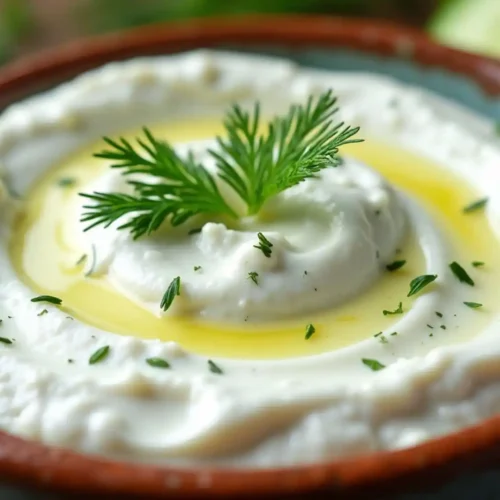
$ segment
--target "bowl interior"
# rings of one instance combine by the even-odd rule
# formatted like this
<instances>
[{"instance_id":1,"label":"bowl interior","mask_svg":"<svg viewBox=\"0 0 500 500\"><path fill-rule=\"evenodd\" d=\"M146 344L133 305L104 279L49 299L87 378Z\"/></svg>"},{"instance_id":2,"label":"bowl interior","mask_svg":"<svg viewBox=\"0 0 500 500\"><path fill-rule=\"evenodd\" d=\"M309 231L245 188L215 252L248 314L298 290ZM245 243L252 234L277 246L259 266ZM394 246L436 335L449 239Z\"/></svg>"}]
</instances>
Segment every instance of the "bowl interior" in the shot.
<instances>
[{"instance_id":1,"label":"bowl interior","mask_svg":"<svg viewBox=\"0 0 500 500\"><path fill-rule=\"evenodd\" d=\"M2 107L16 99L32 95L69 79L83 70L98 66L104 62L121 59L134 55L174 52L207 46L213 49L217 49L273 55L290 59L304 66L340 71L376 73L390 76L402 81L436 93L493 120L500 120L500 91L495 96L487 93L472 76L467 76L450 71L437 61L435 65L427 66L419 63L413 58L411 48L403 45L395 55L380 55L381 51L368 47L364 50L344 47L355 44L333 42L328 48L321 43L310 42L289 44L277 38L271 42L259 43L238 43L238 37L234 35L234 41L213 41L208 44L198 42L193 38L190 45L170 46L164 51L150 45L127 52L108 54L82 63L77 57L74 64L67 64L64 70L48 71L43 78L29 80L28 76L19 80L19 86L3 97ZM328 471L323 469L312 481L313 472L307 472L311 477L311 484L329 485L332 481L326 478ZM265 490L280 493L280 485L270 480ZM497 89L500 90L500 68L497 66ZM240 488L233 484L231 494ZM250 488L252 481L248 480L245 487ZM356 469L356 464L352 463L350 471ZM4 497L0 489L0 497L9 499L8 495ZM0 90L3 83L0 77ZM87 473L92 469L86 467ZM117 491L121 488L111 489ZM29 75L29 70L24 74ZM419 469L420 465L413 468Z\"/></svg>"}]
</instances>

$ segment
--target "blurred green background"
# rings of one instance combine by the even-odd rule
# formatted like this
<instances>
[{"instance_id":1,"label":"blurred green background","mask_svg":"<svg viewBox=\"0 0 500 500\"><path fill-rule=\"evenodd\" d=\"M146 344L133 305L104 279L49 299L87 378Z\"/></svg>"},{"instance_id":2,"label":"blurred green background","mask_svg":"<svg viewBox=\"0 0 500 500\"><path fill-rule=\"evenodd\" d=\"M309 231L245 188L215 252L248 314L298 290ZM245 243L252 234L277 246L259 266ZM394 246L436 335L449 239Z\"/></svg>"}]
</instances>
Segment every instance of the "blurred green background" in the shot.
<instances>
[{"instance_id":1,"label":"blurred green background","mask_svg":"<svg viewBox=\"0 0 500 500\"><path fill-rule=\"evenodd\" d=\"M42 48L56 45L91 34L109 32L131 27L169 20L183 20L195 17L204 17L225 14L268 13L273 12L314 13L372 17L395 21L427 29L430 34L445 43L500 57L500 37L497 33L500 26L500 0L0 0L0 63L4 63L11 59Z\"/></svg>"}]
</instances>

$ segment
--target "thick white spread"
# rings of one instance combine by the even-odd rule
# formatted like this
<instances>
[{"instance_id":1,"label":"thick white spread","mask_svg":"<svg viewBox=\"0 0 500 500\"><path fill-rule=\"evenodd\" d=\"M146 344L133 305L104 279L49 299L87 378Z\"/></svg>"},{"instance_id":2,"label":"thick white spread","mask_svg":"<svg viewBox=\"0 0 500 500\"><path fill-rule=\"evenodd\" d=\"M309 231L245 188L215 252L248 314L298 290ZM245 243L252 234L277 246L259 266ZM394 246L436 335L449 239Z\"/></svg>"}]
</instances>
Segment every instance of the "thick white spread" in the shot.
<instances>
[{"instance_id":1,"label":"thick white spread","mask_svg":"<svg viewBox=\"0 0 500 500\"><path fill-rule=\"evenodd\" d=\"M75 223L85 211L81 206L93 204L82 198L74 200L80 211L67 219L70 229L78 233L67 237L84 239L80 246L95 257L89 264L95 272L106 272L111 282L126 295L145 304L155 313L159 313L161 299L170 282L179 274L182 278L182 294L167 314L195 313L204 317L241 321L245 319L253 321L272 320L331 307L371 286L384 268L380 263L392 260L405 234L405 206L380 175L358 162L347 160L342 167L325 169L317 178L307 180L271 199L258 216L244 219L232 228L221 222L206 222L199 233L190 235L186 225L155 237L134 241L130 233L115 230L125 221L119 219L110 229L102 227L82 234L82 227ZM119 171L109 170L90 186L82 187L84 192L128 192L130 188ZM192 151L197 151L196 159L213 172L215 167L205 151L215 144L205 142L186 145ZM269 258L257 248L259 230L273 244ZM258 272L258 286L247 276L251 272Z\"/></svg>"},{"instance_id":2,"label":"thick white spread","mask_svg":"<svg viewBox=\"0 0 500 500\"><path fill-rule=\"evenodd\" d=\"M134 241L126 232L104 227L85 232L79 221L84 200L73 193L52 217L57 231L31 230L16 242L16 231L32 223L21 215L39 179L68 155L105 134L110 135L165 120L218 118L235 99L247 105L259 99L268 115L332 86L339 98L343 120L362 127L361 135L420 154L439 165L444 175L489 198L486 217L477 223L493 242L500 232L500 144L484 121L433 96L382 77L309 70L283 60L212 52L200 52L112 64L84 75L66 85L11 107L0 118L0 151L4 183L0 187L0 335L14 343L0 343L0 426L13 434L83 451L136 460L190 464L203 462L270 467L408 446L484 419L500 410L500 357L498 307L493 293L496 274L494 247L484 270L467 267L477 286L460 283L447 266L468 252L421 201L394 186L370 165L370 159L355 159L355 148L350 149L343 163L270 199L259 216L238 221L197 219L177 228L164 227L153 236ZM242 335L266 336L260 325L272 330L274 322L299 320L304 327L322 312L340 308L368 292L375 294L382 279L388 279L386 267L410 244L424 256L418 274L436 274L438 280L416 297L406 298L410 280L417 274L404 277L405 293L385 297L387 310L394 310L402 302L404 314L387 315L387 330L366 332L366 337L345 347L302 356L217 356L218 340L198 352L182 341L127 336L71 307L71 293L61 307L29 301L41 293L59 295L35 276L54 265L36 255L56 255L64 245L76 255L87 254L88 281L99 279L125 299L116 311L111 301L100 306L114 316L141 314L176 328L187 317L196 325L216 321L224 329L248 327ZM87 162L96 171L77 187L80 192L128 190L117 170L97 169L89 154ZM214 139L187 138L174 144L181 155L191 149L208 170L215 168L206 152ZM182 293L165 314L159 306L164 291L175 276L182 277ZM324 317L316 324L316 335L305 341L303 329L296 333L302 342L322 342L322 336L335 336ZM259 230L274 244L269 258L255 247ZM89 366L89 356L102 346L110 346L109 356L102 362ZM155 356L169 361L170 370L149 366L144 360ZM209 350L222 375L209 371L205 351ZM362 359L377 360L387 367L372 371ZM464 306L466 301L487 303L481 311ZM258 285L248 278L249 272L259 273ZM29 283L18 273L20 265L29 276ZM21 258L16 244L28 249Z\"/></svg>"}]
</instances>

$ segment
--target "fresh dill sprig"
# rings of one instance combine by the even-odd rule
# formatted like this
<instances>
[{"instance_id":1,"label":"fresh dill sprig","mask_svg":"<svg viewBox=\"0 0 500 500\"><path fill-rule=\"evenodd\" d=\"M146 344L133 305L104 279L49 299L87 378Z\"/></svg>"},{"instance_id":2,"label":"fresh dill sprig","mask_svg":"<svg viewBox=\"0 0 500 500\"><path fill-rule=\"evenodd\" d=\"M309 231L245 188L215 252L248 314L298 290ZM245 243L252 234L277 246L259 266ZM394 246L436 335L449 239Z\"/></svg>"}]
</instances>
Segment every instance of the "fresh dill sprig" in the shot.
<instances>
[{"instance_id":1,"label":"fresh dill sprig","mask_svg":"<svg viewBox=\"0 0 500 500\"><path fill-rule=\"evenodd\" d=\"M238 105L234 105L226 115L224 122L225 135L216 139L218 148L207 152L215 161L217 169L216 176L235 191L247 205L247 215L255 215L269 198L315 175L321 170L341 163L338 153L341 146L362 141L353 137L360 129L333 122L337 110L336 99L330 90L315 99L310 97L305 105L293 105L285 115L274 118L269 124L265 133L261 132L260 104L256 103L252 112L245 111ZM131 194L110 192L79 193L92 202L86 206L81 221L87 223L86 230L100 225L107 227L117 221L122 222L117 229L130 231L134 239L155 232L167 219L174 227L199 214L217 214L237 218L241 216L225 200L216 184L215 177L196 161L192 152L182 159L170 144L155 137L148 128L143 128L144 137L139 137L134 144L122 137L115 140L108 137L103 138L109 148L93 155L98 158L111 161L111 168L121 169L124 176L130 176L128 182L133 190Z\"/></svg>"},{"instance_id":2,"label":"fresh dill sprig","mask_svg":"<svg viewBox=\"0 0 500 500\"><path fill-rule=\"evenodd\" d=\"M338 166L340 160L337 155L340 147L346 144L361 141L352 137L360 130L340 123L335 124L332 120L338 110L336 98L329 89L315 100L310 96L305 106L293 105L285 115L273 119L268 125L266 134L260 133L260 105L256 103L252 113L245 111L238 105L233 106L223 121L227 138L218 137L217 141L220 151L211 150L210 154L215 158L220 177L232 187L247 204L249 215L257 214L267 199L311 177L328 166Z\"/></svg>"},{"instance_id":3,"label":"fresh dill sprig","mask_svg":"<svg viewBox=\"0 0 500 500\"><path fill-rule=\"evenodd\" d=\"M99 225L106 227L125 216L132 216L117 229L128 229L135 239L157 230L168 216L173 227L181 224L195 215L202 213L218 213L236 217L235 213L229 206L221 195L213 177L195 160L193 154L189 153L186 159L181 159L170 145L155 138L148 129L143 128L145 138L137 138L138 146L134 146L123 137L116 141L107 137L103 138L110 148L94 155L95 157L113 161L111 168L121 169L124 176L141 174L151 176L151 181L132 179L127 182L134 188L134 194L97 192L79 194L95 203L84 206L85 212L80 221L89 223L87 230Z\"/></svg>"}]
</instances>

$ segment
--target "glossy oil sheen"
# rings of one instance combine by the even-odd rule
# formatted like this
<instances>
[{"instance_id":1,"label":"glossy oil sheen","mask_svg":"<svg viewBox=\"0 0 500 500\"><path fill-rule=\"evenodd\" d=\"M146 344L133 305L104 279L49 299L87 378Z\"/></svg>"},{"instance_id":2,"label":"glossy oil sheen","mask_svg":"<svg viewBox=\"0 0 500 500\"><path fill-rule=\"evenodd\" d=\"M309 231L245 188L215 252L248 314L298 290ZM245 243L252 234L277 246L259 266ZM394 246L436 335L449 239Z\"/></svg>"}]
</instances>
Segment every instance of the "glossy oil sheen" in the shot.
<instances>
[{"instance_id":1,"label":"glossy oil sheen","mask_svg":"<svg viewBox=\"0 0 500 500\"><path fill-rule=\"evenodd\" d=\"M158 317L126 298L108 284L105 277L83 278L83 265L76 265L83 251L66 239L62 227L62 218L70 201L84 185L106 168L102 161L93 159L91 154L101 148L102 144L94 144L57 165L27 194L27 204L17 223L11 244L12 261L24 282L38 293L60 296L67 313L87 323L119 334L178 342L185 348L201 355L259 359L282 358L316 354L341 348L366 339L383 330L388 330L399 317L383 316L382 309L396 309L398 303L406 298L411 279L426 272L423 255L415 238L410 233L395 259L407 259L407 266L396 272L384 272L376 284L358 297L337 308L284 321L256 324L234 324L212 323L193 318ZM416 199L433 217L455 246L453 259L466 263L476 260L488 261L488 269L500 269L499 259L493 250L497 244L483 212L464 215L461 208L479 196L454 174L414 154L374 140L368 140L363 143L347 147L342 151L360 159L379 171L392 183ZM172 123L151 128L154 133L172 142L209 138L221 132L221 125L210 119ZM495 285L499 278L498 273L484 271L481 280L486 302L494 296ZM309 322L315 325L316 333L308 342L304 341L305 327ZM478 317L474 331L480 331L490 316ZM58 182L63 178L75 178L76 184L63 188ZM472 331L463 333L451 342L472 335ZM411 307L411 299L405 299L406 308Z\"/></svg>"}]
</instances>

